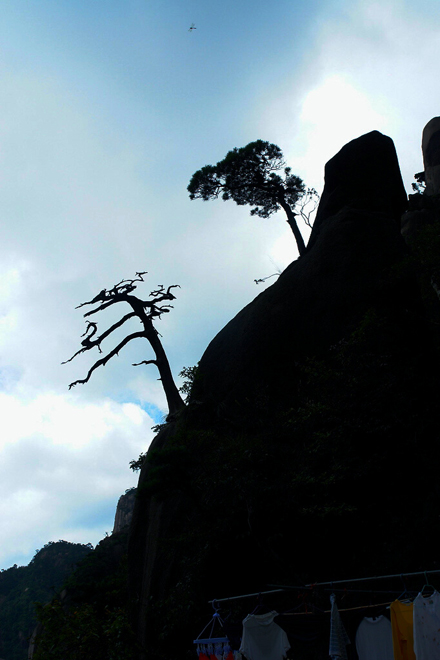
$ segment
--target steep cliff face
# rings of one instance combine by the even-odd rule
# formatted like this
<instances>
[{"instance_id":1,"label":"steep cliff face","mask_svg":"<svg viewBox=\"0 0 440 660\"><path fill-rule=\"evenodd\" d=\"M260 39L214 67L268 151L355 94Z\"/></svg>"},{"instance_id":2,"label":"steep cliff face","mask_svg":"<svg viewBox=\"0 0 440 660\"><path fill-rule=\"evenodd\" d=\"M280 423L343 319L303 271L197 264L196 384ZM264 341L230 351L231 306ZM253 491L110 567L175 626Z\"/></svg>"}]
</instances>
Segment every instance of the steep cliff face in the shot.
<instances>
[{"instance_id":1,"label":"steep cliff face","mask_svg":"<svg viewBox=\"0 0 440 660\"><path fill-rule=\"evenodd\" d=\"M407 208L407 198L403 185L393 140L377 131L373 131L347 143L325 166L325 185L308 245L308 250L313 246L325 221L344 207L357 208L365 211L385 213L389 217L394 219L397 227L400 227L400 218Z\"/></svg>"},{"instance_id":2,"label":"steep cliff face","mask_svg":"<svg viewBox=\"0 0 440 660\"><path fill-rule=\"evenodd\" d=\"M290 397L298 359L322 353L351 332L369 308L380 305L384 314L402 314L402 295L407 307L416 308L418 303L414 285L407 278L390 278L390 272L406 252L398 220L407 206L406 199L393 143L389 138L374 131L346 145L326 166L325 187L306 254L290 265L274 284L239 313L211 342L200 362L200 375L193 397L203 401L209 400L228 411L244 400L264 398L283 400L285 392Z\"/></svg>"},{"instance_id":3,"label":"steep cliff face","mask_svg":"<svg viewBox=\"0 0 440 660\"><path fill-rule=\"evenodd\" d=\"M127 492L119 498L116 509L114 525L112 533L114 534L127 529L131 522L136 494L135 488Z\"/></svg>"},{"instance_id":4,"label":"steep cliff face","mask_svg":"<svg viewBox=\"0 0 440 660\"><path fill-rule=\"evenodd\" d=\"M428 196L440 195L440 117L435 117L428 122L424 129L422 139L422 148L425 172L424 179L426 183L426 192Z\"/></svg>"},{"instance_id":5,"label":"steep cliff face","mask_svg":"<svg viewBox=\"0 0 440 660\"><path fill-rule=\"evenodd\" d=\"M276 282L246 307L212 340L201 360L189 406L175 422L166 426L155 439L140 477L129 543L130 590L133 602L133 618L144 658L169 657L190 640L191 626L207 599L247 590L258 591L268 584L331 579L355 571L402 570L435 560L435 549L426 546L418 554L414 538L435 518L440 502L440 490L436 487L422 497L418 489L433 478L440 450L429 441L440 419L435 394L438 384L436 336L420 291L411 253L401 236L398 220L407 207L393 142L376 131L347 144L326 166L326 182L314 230L306 254L291 264Z\"/></svg>"}]
</instances>

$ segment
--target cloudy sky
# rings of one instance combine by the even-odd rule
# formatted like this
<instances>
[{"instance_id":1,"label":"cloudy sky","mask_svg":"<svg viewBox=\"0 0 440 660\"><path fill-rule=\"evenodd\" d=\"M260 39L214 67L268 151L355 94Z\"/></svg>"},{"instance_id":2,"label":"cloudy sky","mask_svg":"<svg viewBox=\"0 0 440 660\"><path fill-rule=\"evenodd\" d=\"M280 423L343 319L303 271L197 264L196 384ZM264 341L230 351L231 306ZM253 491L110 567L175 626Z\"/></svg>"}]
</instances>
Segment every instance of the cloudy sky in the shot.
<instances>
[{"instance_id":1,"label":"cloudy sky","mask_svg":"<svg viewBox=\"0 0 440 660\"><path fill-rule=\"evenodd\" d=\"M69 382L84 377L95 356L89 353L61 366L78 348L85 321L75 306L137 271L148 270L147 282L137 292L147 295L158 284L180 284L174 310L158 323L174 374L197 361L216 332L260 291L253 280L283 269L297 255L292 234L281 213L265 221L230 202L189 201L186 187L193 172L206 164L217 162L232 148L260 138L280 145L292 170L321 192L324 163L349 140L376 128L394 139L406 188L410 192L414 173L423 169L420 149L421 131L429 119L439 114L440 2L432 0L419 4L405 0L273 0L225 0L221 3L197 0L3 0L0 30L0 539L0 568L28 563L36 550L52 539L96 544L112 528L117 499L138 480L127 465L152 441L152 425L161 420L167 409L154 366L132 367L130 363L153 357L145 340L134 342L84 384L68 391ZM100 331L118 317L101 313Z\"/></svg>"}]
</instances>

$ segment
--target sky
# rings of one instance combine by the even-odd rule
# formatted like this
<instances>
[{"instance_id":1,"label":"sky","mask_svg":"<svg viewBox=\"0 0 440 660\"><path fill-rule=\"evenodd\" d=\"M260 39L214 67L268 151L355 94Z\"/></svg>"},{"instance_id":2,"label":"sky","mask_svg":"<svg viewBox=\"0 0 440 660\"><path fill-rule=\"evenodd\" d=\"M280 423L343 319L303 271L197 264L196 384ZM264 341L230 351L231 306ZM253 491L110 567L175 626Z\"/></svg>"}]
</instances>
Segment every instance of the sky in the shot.
<instances>
[{"instance_id":1,"label":"sky","mask_svg":"<svg viewBox=\"0 0 440 660\"><path fill-rule=\"evenodd\" d=\"M423 126L440 112L438 65L440 58L440 3L436 0L416 4L407 0L277 0L271 3L255 0L212 2L207 0L3 0L0 42L0 566L26 565L39 547L56 540L95 544L112 530L118 497L138 482L128 463L147 450L154 433L151 427L165 418L166 404L154 365L133 367L132 363L154 357L147 342L139 338L93 375L89 383L68 390L69 382L83 378L98 356L88 352L63 365L78 349L85 326L83 310L74 307L140 270L149 272L137 293L144 298L158 285L180 284L173 310L157 323L176 381L182 368L195 365L216 333L244 306L274 280L258 286L253 281L283 270L297 255L293 236L281 212L268 219L249 216L249 209L226 201L190 201L186 188L194 171L222 159L230 149L261 139L279 144L292 171L321 193L325 163L348 141L374 129L389 135L395 142L405 186L410 193L414 173L423 169L420 145ZM100 333L129 309L104 311L96 317ZM102 349L111 350L116 343L109 337Z\"/></svg>"}]
</instances>

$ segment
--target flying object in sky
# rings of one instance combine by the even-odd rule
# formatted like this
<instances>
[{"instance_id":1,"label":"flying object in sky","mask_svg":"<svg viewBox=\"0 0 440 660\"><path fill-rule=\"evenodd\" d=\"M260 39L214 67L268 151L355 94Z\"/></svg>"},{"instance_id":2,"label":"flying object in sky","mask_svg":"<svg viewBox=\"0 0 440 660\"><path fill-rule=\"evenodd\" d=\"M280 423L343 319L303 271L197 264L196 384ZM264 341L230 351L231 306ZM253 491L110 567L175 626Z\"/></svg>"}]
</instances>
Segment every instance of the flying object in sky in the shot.
<instances>
[{"instance_id":1,"label":"flying object in sky","mask_svg":"<svg viewBox=\"0 0 440 660\"><path fill-rule=\"evenodd\" d=\"M188 31L192 31L196 29L197 29L194 23L192 23Z\"/></svg>"}]
</instances>

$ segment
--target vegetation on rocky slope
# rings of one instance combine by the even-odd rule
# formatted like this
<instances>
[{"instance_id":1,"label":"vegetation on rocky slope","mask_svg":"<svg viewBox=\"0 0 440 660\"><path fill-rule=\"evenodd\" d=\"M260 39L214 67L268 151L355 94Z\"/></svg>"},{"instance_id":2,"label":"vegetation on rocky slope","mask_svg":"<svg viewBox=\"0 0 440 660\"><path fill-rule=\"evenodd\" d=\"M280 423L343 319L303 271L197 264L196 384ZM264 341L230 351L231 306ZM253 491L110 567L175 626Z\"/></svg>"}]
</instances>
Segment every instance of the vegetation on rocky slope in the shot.
<instances>
[{"instance_id":1,"label":"vegetation on rocky slope","mask_svg":"<svg viewBox=\"0 0 440 660\"><path fill-rule=\"evenodd\" d=\"M45 603L49 602L79 561L91 552L92 547L88 545L77 544L64 541L47 543L42 549L37 551L29 565L20 567L15 566L0 572L0 656L8 660L27 660L27 652L30 636L37 622L35 607L35 602Z\"/></svg>"},{"instance_id":2,"label":"vegetation on rocky slope","mask_svg":"<svg viewBox=\"0 0 440 660\"><path fill-rule=\"evenodd\" d=\"M77 569L64 583L63 593L55 598L46 606L39 605L37 610L40 623L33 660L78 660L132 660L135 656L136 647L133 634L127 616L128 608L126 552L127 536L126 532L119 532L103 540L79 565Z\"/></svg>"}]
</instances>

